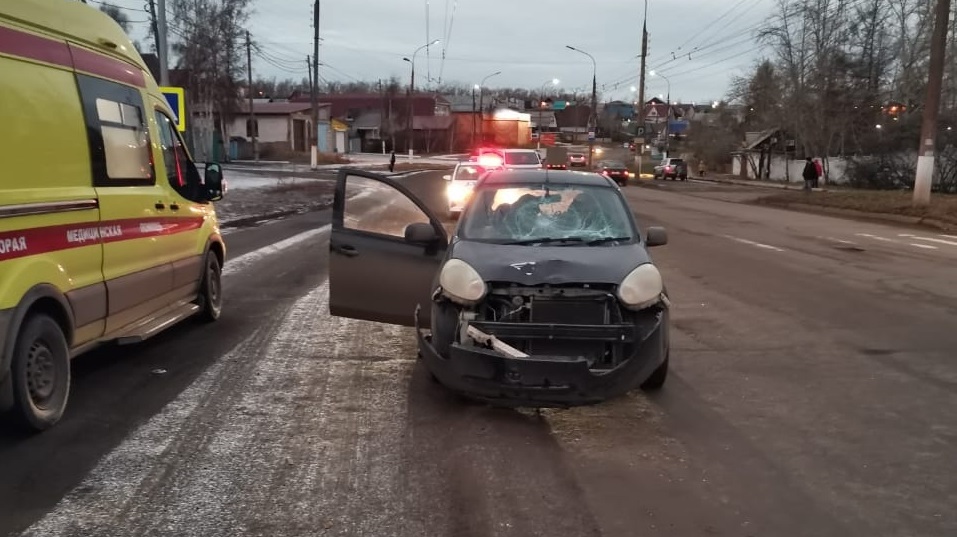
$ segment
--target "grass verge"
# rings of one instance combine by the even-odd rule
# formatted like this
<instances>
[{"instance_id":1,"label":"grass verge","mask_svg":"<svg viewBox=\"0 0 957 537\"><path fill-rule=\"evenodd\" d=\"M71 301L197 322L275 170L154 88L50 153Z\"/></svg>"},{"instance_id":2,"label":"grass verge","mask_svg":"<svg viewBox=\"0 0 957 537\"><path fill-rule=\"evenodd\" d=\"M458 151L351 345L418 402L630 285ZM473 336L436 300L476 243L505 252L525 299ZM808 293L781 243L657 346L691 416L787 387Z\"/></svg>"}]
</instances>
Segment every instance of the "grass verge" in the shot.
<instances>
[{"instance_id":1,"label":"grass verge","mask_svg":"<svg viewBox=\"0 0 957 537\"><path fill-rule=\"evenodd\" d=\"M758 204L799 209L803 206L815 208L848 210L876 214L901 216L934 220L957 226L957 196L953 195L936 194L932 195L931 204L925 207L914 206L912 202L913 192L905 191L876 191L848 190L844 191L812 192L782 192L757 198L754 202Z\"/></svg>"}]
</instances>

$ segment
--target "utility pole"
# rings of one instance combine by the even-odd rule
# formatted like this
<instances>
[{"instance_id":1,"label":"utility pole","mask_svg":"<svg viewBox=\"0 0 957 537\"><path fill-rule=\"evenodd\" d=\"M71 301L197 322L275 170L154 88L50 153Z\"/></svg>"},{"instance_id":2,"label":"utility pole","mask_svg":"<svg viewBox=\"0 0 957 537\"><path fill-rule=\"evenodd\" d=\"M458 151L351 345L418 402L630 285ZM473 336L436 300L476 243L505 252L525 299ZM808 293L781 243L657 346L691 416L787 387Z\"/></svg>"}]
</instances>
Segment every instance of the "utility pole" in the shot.
<instances>
[{"instance_id":1,"label":"utility pole","mask_svg":"<svg viewBox=\"0 0 957 537\"><path fill-rule=\"evenodd\" d=\"M252 83L251 56L251 47L250 34L247 29L245 33L246 37L247 67L248 83L249 124L254 157L254 160L258 162L259 158L257 143L258 126L256 121L253 104L254 97Z\"/></svg>"},{"instance_id":2,"label":"utility pole","mask_svg":"<svg viewBox=\"0 0 957 537\"><path fill-rule=\"evenodd\" d=\"M914 205L929 205L934 171L937 127L942 89L948 27L951 0L937 0L934 30L931 43L930 70L924 109L913 200Z\"/></svg>"},{"instance_id":3,"label":"utility pole","mask_svg":"<svg viewBox=\"0 0 957 537\"><path fill-rule=\"evenodd\" d=\"M157 11L156 15L157 29L157 54L160 66L160 86L169 86L168 63L167 29L166 14L166 0L157 0Z\"/></svg>"},{"instance_id":4,"label":"utility pole","mask_svg":"<svg viewBox=\"0 0 957 537\"><path fill-rule=\"evenodd\" d=\"M472 90L472 122L471 145L474 149L475 146L476 128L476 99L475 90L477 86L473 85Z\"/></svg>"},{"instance_id":5,"label":"utility pole","mask_svg":"<svg viewBox=\"0 0 957 537\"><path fill-rule=\"evenodd\" d=\"M641 171L642 157L644 149L645 126L645 82L646 68L647 46L647 10L648 2L645 0L645 7L642 31L640 68L639 81L638 106L638 123L641 134L637 137L642 141L636 149L638 164L638 177L640 178Z\"/></svg>"},{"instance_id":6,"label":"utility pole","mask_svg":"<svg viewBox=\"0 0 957 537\"><path fill-rule=\"evenodd\" d=\"M310 138L314 140L312 149L313 159L313 170L318 166L318 151L320 146L318 137L319 109L318 103L319 81L318 67L319 41L320 0L314 0L314 49L312 59L312 66L311 70L312 74L313 84L311 95L312 122L313 126Z\"/></svg>"},{"instance_id":7,"label":"utility pole","mask_svg":"<svg viewBox=\"0 0 957 537\"><path fill-rule=\"evenodd\" d=\"M592 114L592 127L594 130L595 136L589 136L589 152L588 165L590 169L592 168L595 137L597 134L598 121L597 102L597 91L596 72L593 70L593 79L591 100Z\"/></svg>"}]
</instances>

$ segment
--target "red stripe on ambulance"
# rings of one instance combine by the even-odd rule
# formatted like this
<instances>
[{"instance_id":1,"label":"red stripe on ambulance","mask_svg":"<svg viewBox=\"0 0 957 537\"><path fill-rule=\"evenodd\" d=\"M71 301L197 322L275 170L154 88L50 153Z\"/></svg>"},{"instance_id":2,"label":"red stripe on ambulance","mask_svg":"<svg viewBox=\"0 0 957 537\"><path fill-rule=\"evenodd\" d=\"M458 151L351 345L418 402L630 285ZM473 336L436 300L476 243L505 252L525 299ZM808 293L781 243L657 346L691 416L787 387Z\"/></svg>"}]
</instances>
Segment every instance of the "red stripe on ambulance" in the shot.
<instances>
[{"instance_id":1,"label":"red stripe on ambulance","mask_svg":"<svg viewBox=\"0 0 957 537\"><path fill-rule=\"evenodd\" d=\"M5 232L0 232L0 261L105 243L109 243L168 235L196 230L203 226L204 217L184 218L169 217L171 218L113 220L95 223L82 223L43 227Z\"/></svg>"}]
</instances>

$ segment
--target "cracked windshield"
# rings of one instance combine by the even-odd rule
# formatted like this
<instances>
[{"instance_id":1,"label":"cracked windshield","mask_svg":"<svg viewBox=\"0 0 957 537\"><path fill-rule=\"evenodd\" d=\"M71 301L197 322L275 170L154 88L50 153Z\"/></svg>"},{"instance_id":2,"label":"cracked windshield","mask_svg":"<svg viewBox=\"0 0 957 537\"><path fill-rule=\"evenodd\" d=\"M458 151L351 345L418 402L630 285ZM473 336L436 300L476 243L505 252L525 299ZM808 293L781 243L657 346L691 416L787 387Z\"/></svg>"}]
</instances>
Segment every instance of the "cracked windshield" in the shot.
<instances>
[{"instance_id":1,"label":"cracked windshield","mask_svg":"<svg viewBox=\"0 0 957 537\"><path fill-rule=\"evenodd\" d=\"M554 537L957 537L957 23L954 0L0 0L0 537Z\"/></svg>"},{"instance_id":2,"label":"cracked windshield","mask_svg":"<svg viewBox=\"0 0 957 537\"><path fill-rule=\"evenodd\" d=\"M619 198L611 189L590 187L566 188L545 185L539 188L487 188L478 192L471 203L471 209L463 220L460 236L467 239L498 241L533 241L538 238L553 241L564 239L591 240L603 238L613 238L630 239L632 233L626 210Z\"/></svg>"}]
</instances>

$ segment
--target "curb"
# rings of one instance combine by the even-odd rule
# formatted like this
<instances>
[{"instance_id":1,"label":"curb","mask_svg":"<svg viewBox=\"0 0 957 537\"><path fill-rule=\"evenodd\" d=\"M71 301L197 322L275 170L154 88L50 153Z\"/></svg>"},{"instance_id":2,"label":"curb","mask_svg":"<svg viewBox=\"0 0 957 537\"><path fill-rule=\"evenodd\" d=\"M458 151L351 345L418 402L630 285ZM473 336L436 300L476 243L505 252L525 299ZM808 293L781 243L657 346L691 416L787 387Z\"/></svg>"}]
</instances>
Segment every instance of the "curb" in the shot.
<instances>
[{"instance_id":1,"label":"curb","mask_svg":"<svg viewBox=\"0 0 957 537\"><path fill-rule=\"evenodd\" d=\"M332 207L332 202L317 207L304 209L290 209L244 217L236 218L219 222L220 228L228 228L241 227L263 220L270 220L298 214L304 214L308 212L326 210Z\"/></svg>"}]
</instances>

